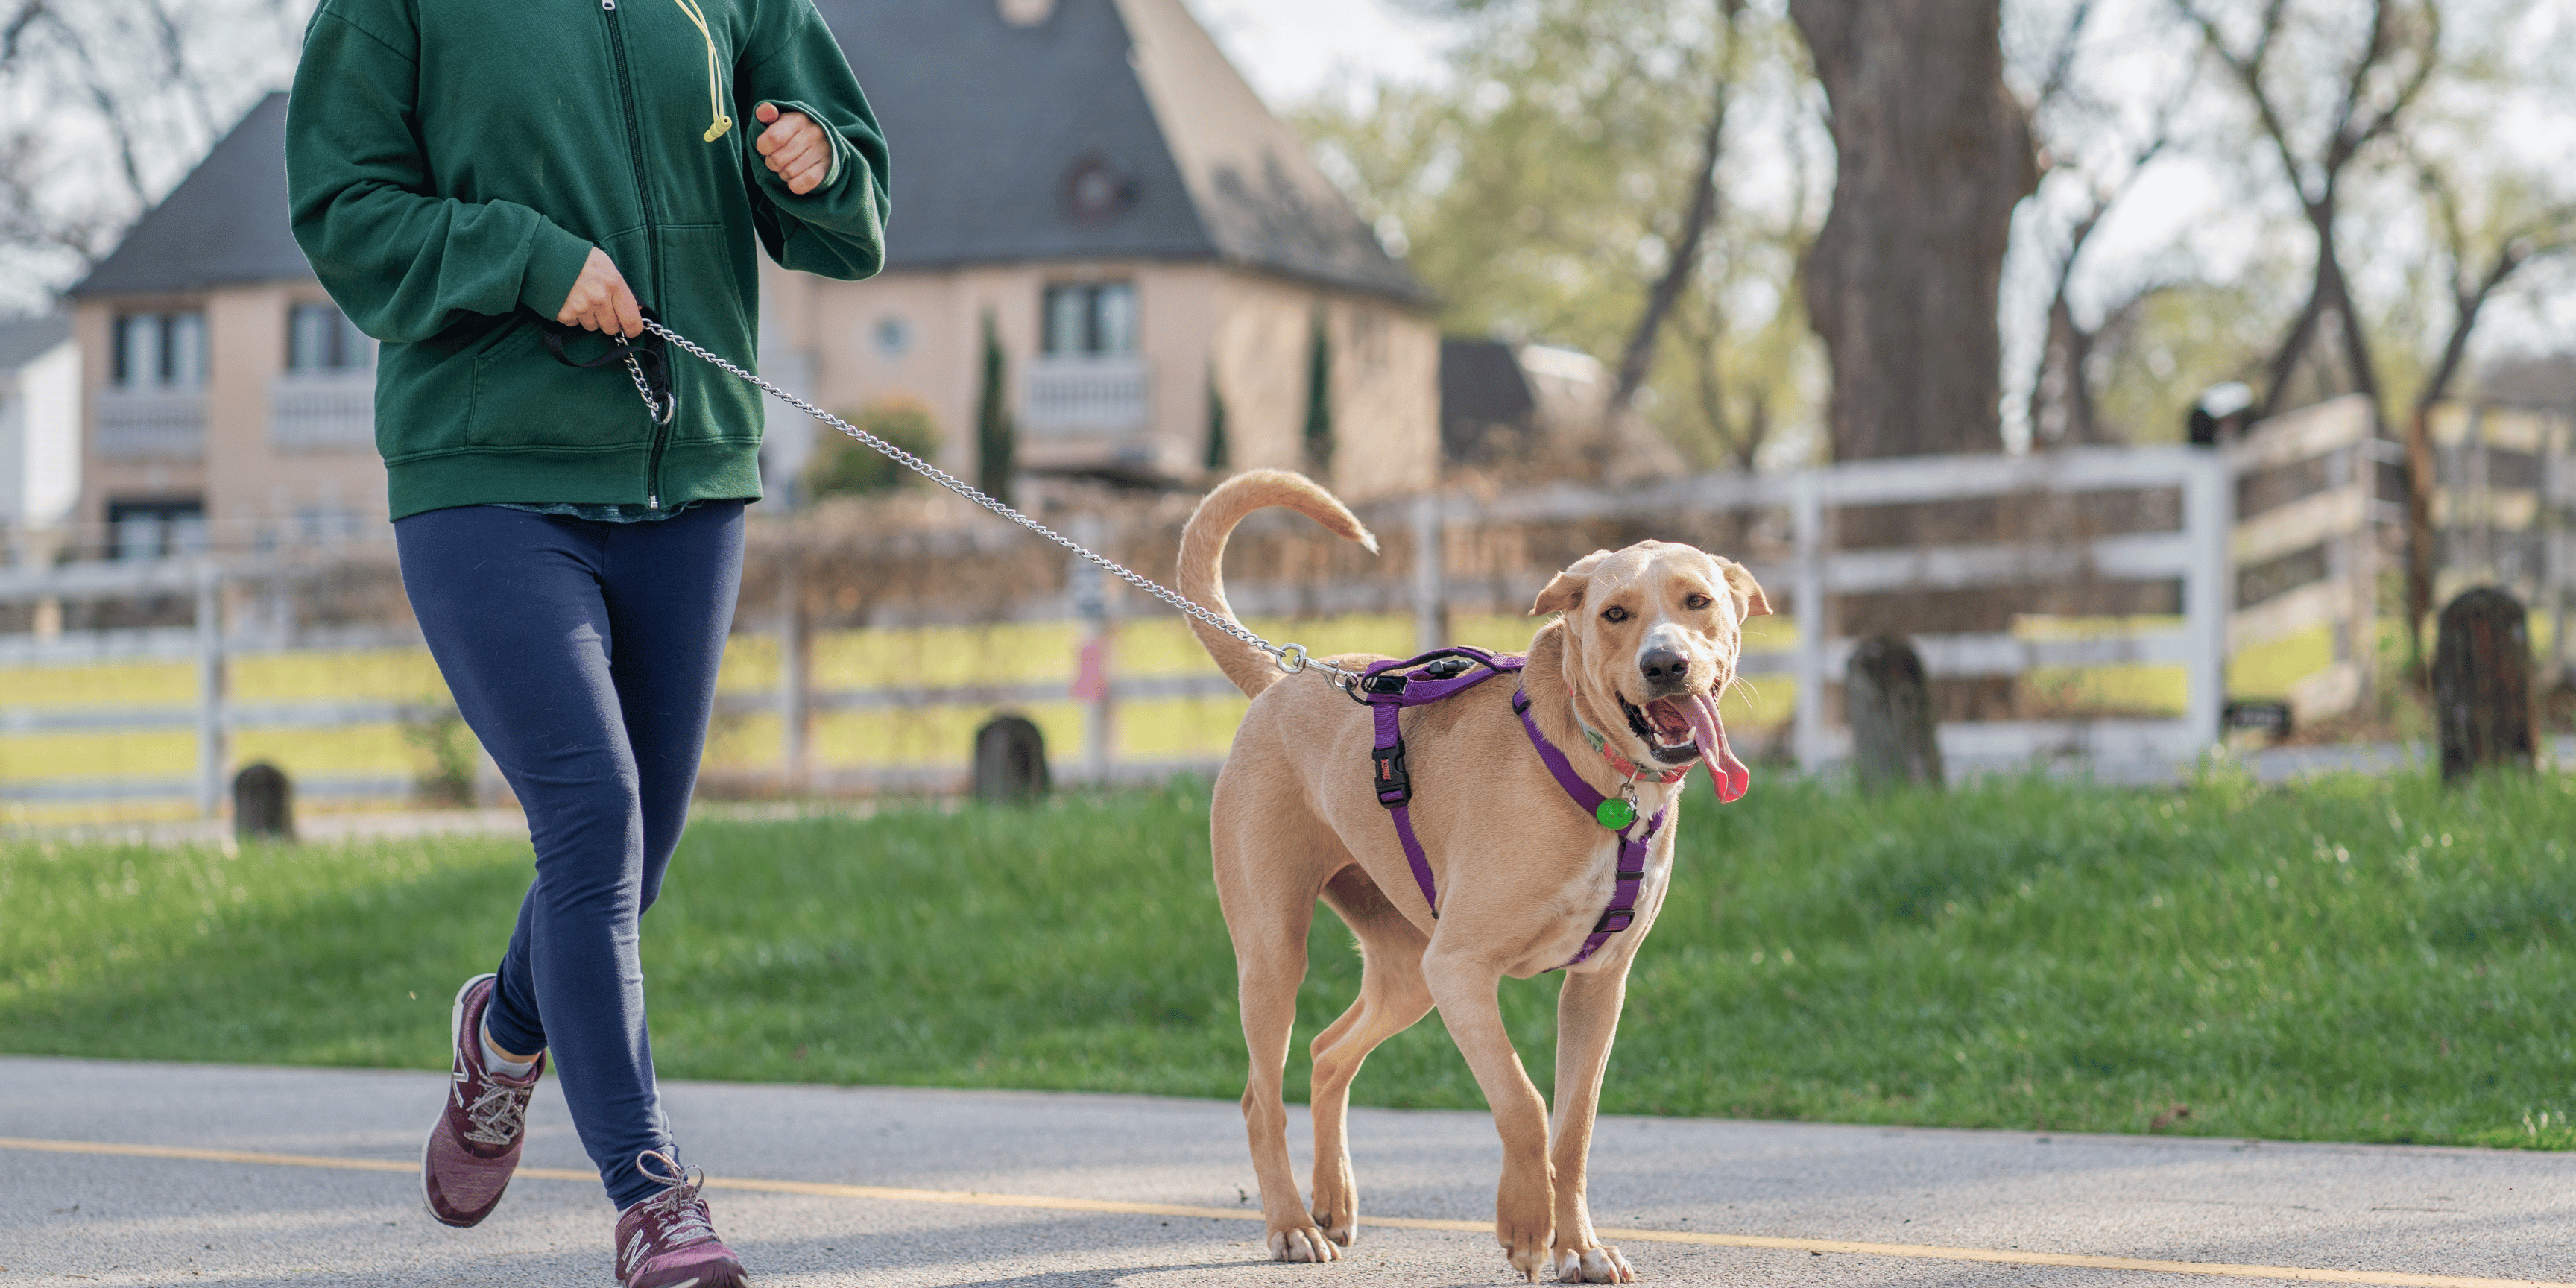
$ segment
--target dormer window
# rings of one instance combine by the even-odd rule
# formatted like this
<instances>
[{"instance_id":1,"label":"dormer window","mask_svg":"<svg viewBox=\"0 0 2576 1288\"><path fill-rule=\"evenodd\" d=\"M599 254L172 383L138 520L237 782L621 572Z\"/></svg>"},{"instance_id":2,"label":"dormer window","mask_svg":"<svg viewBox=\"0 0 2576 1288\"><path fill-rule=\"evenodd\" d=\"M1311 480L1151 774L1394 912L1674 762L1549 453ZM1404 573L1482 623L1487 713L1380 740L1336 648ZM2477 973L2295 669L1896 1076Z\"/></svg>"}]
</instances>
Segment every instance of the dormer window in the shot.
<instances>
[{"instance_id":1,"label":"dormer window","mask_svg":"<svg viewBox=\"0 0 2576 1288\"><path fill-rule=\"evenodd\" d=\"M1045 293L1043 351L1047 356L1121 356L1134 354L1138 347L1137 303L1134 285L1123 281L1049 286Z\"/></svg>"},{"instance_id":2,"label":"dormer window","mask_svg":"<svg viewBox=\"0 0 2576 1288\"><path fill-rule=\"evenodd\" d=\"M204 316L199 311L121 315L114 329L113 380L118 387L128 389L197 389L204 385L207 367Z\"/></svg>"},{"instance_id":3,"label":"dormer window","mask_svg":"<svg viewBox=\"0 0 2576 1288\"><path fill-rule=\"evenodd\" d=\"M336 306L328 303L306 303L293 306L289 315L288 371L299 374L320 374L364 371L373 367L376 342L356 329Z\"/></svg>"}]
</instances>

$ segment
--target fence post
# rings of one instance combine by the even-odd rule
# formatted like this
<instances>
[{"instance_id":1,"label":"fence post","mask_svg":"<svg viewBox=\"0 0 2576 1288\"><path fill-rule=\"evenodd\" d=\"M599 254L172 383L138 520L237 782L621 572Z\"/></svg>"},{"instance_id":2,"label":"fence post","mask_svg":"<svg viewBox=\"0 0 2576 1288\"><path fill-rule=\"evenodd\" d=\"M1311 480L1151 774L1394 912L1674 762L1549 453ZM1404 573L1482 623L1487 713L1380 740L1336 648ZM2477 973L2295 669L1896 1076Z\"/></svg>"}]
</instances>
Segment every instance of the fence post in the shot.
<instances>
[{"instance_id":1,"label":"fence post","mask_svg":"<svg viewBox=\"0 0 2576 1288\"><path fill-rule=\"evenodd\" d=\"M1846 711L1853 738L1853 762L1857 783L1868 792L1913 784L1941 788L1946 780L1938 738L1938 721L1931 702L1925 668L1909 638L1890 632L1860 641L1847 662L1845 687Z\"/></svg>"},{"instance_id":2,"label":"fence post","mask_svg":"<svg viewBox=\"0 0 2576 1288\"><path fill-rule=\"evenodd\" d=\"M1077 556L1068 556L1073 560L1067 584L1083 627L1074 695L1087 700L1085 752L1085 771L1095 785L1107 785L1111 775L1114 709L1106 578L1097 566ZM1069 525L1073 540L1087 548L1099 551L1105 540L1105 524L1095 515L1080 515Z\"/></svg>"},{"instance_id":3,"label":"fence post","mask_svg":"<svg viewBox=\"0 0 2576 1288\"><path fill-rule=\"evenodd\" d=\"M1826 554L1823 548L1823 473L1811 467L1793 475L1790 481L1794 542L1793 565L1793 613L1798 633L1796 669L1797 694L1793 730L1794 751L1802 774L1819 773L1826 756L1824 712L1828 617L1825 610Z\"/></svg>"},{"instance_id":4,"label":"fence post","mask_svg":"<svg viewBox=\"0 0 2576 1288\"><path fill-rule=\"evenodd\" d=\"M2564 419L2546 429L2541 460L2540 517L2542 563L2541 584L2547 593L2551 624L2548 672L2540 679L2545 688L2564 683L2568 657L2569 579L2576 569L2570 566L2570 535L2567 531L2565 501L2571 482L2568 454L2576 445L2568 442L2572 427Z\"/></svg>"},{"instance_id":5,"label":"fence post","mask_svg":"<svg viewBox=\"0 0 2576 1288\"><path fill-rule=\"evenodd\" d=\"M1415 494L1411 511L1414 554L1414 603L1418 653L1446 647L1451 641L1451 629L1445 602L1442 497L1435 489Z\"/></svg>"},{"instance_id":6,"label":"fence post","mask_svg":"<svg viewBox=\"0 0 2576 1288\"><path fill-rule=\"evenodd\" d=\"M803 559L800 545L789 531L779 566L779 670L777 699L781 720L780 795L793 796L809 789L810 706L811 674L809 633L802 586Z\"/></svg>"},{"instance_id":7,"label":"fence post","mask_svg":"<svg viewBox=\"0 0 2576 1288\"><path fill-rule=\"evenodd\" d=\"M2432 674L2442 779L2450 785L2489 765L2532 766L2536 743L2532 719L2531 660L2525 608L2508 592L2492 585L2465 590L2441 611Z\"/></svg>"},{"instance_id":8,"label":"fence post","mask_svg":"<svg viewBox=\"0 0 2576 1288\"><path fill-rule=\"evenodd\" d=\"M2186 722L2194 755L2222 737L2229 616L2234 587L2231 567L2232 475L2224 452L2204 451L2191 464L2184 487L2184 526L2190 553L2190 570L2184 579L2183 596L2189 659Z\"/></svg>"},{"instance_id":9,"label":"fence post","mask_svg":"<svg viewBox=\"0 0 2576 1288\"><path fill-rule=\"evenodd\" d=\"M197 804L200 817L217 818L226 789L225 761L226 679L222 617L222 577L211 558L197 561L194 611L198 653L196 741L197 745Z\"/></svg>"}]
</instances>

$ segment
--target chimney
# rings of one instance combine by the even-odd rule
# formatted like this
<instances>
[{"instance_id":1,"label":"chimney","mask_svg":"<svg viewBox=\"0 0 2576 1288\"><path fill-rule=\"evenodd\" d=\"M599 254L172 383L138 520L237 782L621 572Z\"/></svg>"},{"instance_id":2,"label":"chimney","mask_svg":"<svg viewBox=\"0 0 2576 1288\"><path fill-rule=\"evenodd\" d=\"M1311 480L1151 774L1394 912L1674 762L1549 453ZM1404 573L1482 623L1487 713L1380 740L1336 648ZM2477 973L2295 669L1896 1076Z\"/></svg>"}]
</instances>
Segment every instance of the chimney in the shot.
<instances>
[{"instance_id":1,"label":"chimney","mask_svg":"<svg viewBox=\"0 0 2576 1288\"><path fill-rule=\"evenodd\" d=\"M1055 0L998 0L999 10L1004 20L1014 26L1027 27L1039 25L1047 20L1055 6Z\"/></svg>"}]
</instances>

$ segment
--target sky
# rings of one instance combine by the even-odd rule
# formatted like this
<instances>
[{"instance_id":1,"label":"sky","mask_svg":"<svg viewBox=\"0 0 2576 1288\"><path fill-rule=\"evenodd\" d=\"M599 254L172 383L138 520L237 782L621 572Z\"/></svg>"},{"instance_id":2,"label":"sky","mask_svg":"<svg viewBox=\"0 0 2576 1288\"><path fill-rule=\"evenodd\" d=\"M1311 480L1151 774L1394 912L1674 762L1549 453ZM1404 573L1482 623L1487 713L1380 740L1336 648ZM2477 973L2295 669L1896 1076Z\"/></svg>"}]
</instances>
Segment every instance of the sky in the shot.
<instances>
[{"instance_id":1,"label":"sky","mask_svg":"<svg viewBox=\"0 0 2576 1288\"><path fill-rule=\"evenodd\" d=\"M1416 80L1438 77L1441 53L1441 25L1394 10L1381 0L1187 0L1190 8L1274 109L1303 102L1329 87L1383 77Z\"/></svg>"}]
</instances>

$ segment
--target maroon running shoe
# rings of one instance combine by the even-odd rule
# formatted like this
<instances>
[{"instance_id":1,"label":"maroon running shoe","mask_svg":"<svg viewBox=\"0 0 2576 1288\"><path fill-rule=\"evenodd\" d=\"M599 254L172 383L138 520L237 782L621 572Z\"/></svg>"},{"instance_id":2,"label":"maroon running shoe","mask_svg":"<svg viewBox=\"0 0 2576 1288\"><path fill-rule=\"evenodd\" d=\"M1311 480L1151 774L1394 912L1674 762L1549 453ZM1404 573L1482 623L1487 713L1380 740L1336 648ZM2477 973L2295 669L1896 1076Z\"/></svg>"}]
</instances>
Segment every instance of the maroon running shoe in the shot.
<instances>
[{"instance_id":1,"label":"maroon running shoe","mask_svg":"<svg viewBox=\"0 0 2576 1288\"><path fill-rule=\"evenodd\" d=\"M451 1017L452 1056L451 1091L425 1145L423 1156L424 1196L432 1217L449 1226L470 1227L484 1219L499 1202L519 1160L524 1139L526 1109L545 1064L542 1052L525 1078L508 1078L485 1071L483 1060L483 1020L498 979L494 974L483 974L468 980L456 996Z\"/></svg>"},{"instance_id":2,"label":"maroon running shoe","mask_svg":"<svg viewBox=\"0 0 2576 1288\"><path fill-rule=\"evenodd\" d=\"M637 1170L667 1187L661 1194L630 1207L621 1214L616 1229L616 1275L624 1288L745 1288L745 1273L739 1259L714 1234L706 1201L698 1195L704 1175L694 1169L683 1169L664 1152L648 1150L637 1156Z\"/></svg>"}]
</instances>

